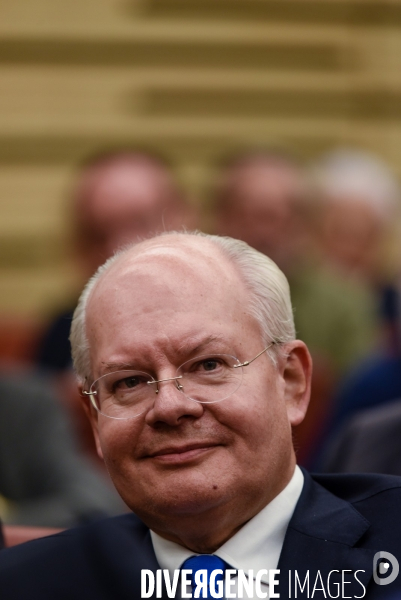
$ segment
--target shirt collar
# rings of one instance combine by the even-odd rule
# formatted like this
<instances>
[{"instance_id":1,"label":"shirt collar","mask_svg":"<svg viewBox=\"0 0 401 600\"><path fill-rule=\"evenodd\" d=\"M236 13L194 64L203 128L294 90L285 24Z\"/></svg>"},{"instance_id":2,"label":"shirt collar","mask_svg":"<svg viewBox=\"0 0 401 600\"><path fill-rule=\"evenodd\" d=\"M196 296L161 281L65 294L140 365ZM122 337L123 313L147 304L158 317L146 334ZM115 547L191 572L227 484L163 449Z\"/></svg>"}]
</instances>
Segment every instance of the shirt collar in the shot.
<instances>
[{"instance_id":1,"label":"shirt collar","mask_svg":"<svg viewBox=\"0 0 401 600\"><path fill-rule=\"evenodd\" d=\"M262 569L275 569L277 566L287 528L301 493L304 481L304 477L300 468L296 466L293 476L285 488L273 500L248 522L231 538L213 553L227 562L232 568L247 571L253 569L255 574ZM183 546L165 539L151 531L151 537L157 561L162 569L168 569L172 577L174 569L179 569L182 563L194 553ZM268 584L268 579L262 576L262 581Z\"/></svg>"}]
</instances>

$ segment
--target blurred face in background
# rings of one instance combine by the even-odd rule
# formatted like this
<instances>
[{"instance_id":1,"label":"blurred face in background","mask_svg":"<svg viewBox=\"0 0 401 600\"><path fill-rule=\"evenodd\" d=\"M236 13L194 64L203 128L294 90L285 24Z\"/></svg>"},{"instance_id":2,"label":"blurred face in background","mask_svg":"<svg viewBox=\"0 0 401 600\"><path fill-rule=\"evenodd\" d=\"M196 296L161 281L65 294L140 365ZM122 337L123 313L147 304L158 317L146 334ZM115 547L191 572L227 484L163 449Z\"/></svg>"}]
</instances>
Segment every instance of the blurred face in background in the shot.
<instances>
[{"instance_id":1,"label":"blurred face in background","mask_svg":"<svg viewBox=\"0 0 401 600\"><path fill-rule=\"evenodd\" d=\"M319 202L319 240L324 258L343 275L354 278L368 285L381 283L386 274L394 231L393 226L398 219L399 183L387 164L379 157L363 151L350 148L340 148L327 153L312 166Z\"/></svg>"},{"instance_id":2,"label":"blurred face in background","mask_svg":"<svg viewBox=\"0 0 401 600\"><path fill-rule=\"evenodd\" d=\"M305 194L305 185L299 168L284 161L272 158L255 157L234 166L222 173L220 182L216 228L216 233L220 235L228 235L242 240L271 258L285 272L290 271L304 243L305 233L304 222L299 210Z\"/></svg>"},{"instance_id":3,"label":"blurred face in background","mask_svg":"<svg viewBox=\"0 0 401 600\"><path fill-rule=\"evenodd\" d=\"M140 155L123 155L90 167L83 173L76 189L75 207L78 230L77 235L79 259L83 266L85 276L89 276L108 258L119 248L134 241L141 240L164 230L178 230L185 226L192 228L195 226L194 215L185 203L181 193L174 181L172 175L165 166L149 157Z\"/></svg>"},{"instance_id":4,"label":"blurred face in background","mask_svg":"<svg viewBox=\"0 0 401 600\"><path fill-rule=\"evenodd\" d=\"M368 203L358 197L346 196L333 199L327 198L323 212L320 231L324 252L333 266L344 274L373 284L379 272L386 229L384 221Z\"/></svg>"}]
</instances>

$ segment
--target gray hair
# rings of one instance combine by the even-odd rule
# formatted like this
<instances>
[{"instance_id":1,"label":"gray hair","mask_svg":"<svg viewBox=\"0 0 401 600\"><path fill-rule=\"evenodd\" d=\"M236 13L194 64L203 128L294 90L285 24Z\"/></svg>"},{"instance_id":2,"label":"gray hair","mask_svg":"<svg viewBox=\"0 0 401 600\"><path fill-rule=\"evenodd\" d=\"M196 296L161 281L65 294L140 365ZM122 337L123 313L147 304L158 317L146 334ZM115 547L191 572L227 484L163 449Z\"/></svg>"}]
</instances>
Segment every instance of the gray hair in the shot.
<instances>
[{"instance_id":1,"label":"gray hair","mask_svg":"<svg viewBox=\"0 0 401 600\"><path fill-rule=\"evenodd\" d=\"M271 358L275 363L275 352L277 345L295 339L295 329L288 282L285 276L273 261L244 242L228 237L223 237L196 232L183 233L179 232L167 232L150 239L154 240L173 235L186 237L193 236L200 236L211 243L218 247L237 269L250 294L248 309L250 313L260 325L263 342L266 345L274 340L275 344L269 352ZM129 252L137 244L133 244L116 253L102 265L87 283L81 295L73 317L70 337L74 367L77 375L81 383L91 378L90 351L89 343L86 333L86 310L89 298L99 280L119 258Z\"/></svg>"},{"instance_id":2,"label":"gray hair","mask_svg":"<svg viewBox=\"0 0 401 600\"><path fill-rule=\"evenodd\" d=\"M400 197L400 188L397 180L387 165L376 156L360 151L348 149L338 149L324 156L312 168L318 190L322 192L321 198L328 198L333 202L345 197L349 198L355 197L369 205L378 218L384 224L389 223L394 216Z\"/></svg>"}]
</instances>

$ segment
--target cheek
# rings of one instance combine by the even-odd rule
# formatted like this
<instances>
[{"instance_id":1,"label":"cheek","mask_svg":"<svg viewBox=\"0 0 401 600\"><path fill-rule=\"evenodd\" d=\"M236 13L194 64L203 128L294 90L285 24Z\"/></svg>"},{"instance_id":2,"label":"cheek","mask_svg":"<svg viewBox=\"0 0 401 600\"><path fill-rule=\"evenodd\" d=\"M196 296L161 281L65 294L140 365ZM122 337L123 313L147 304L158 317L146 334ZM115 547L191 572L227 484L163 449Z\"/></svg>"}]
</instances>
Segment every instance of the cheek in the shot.
<instances>
[{"instance_id":1,"label":"cheek","mask_svg":"<svg viewBox=\"0 0 401 600\"><path fill-rule=\"evenodd\" d=\"M269 379L268 384L262 381L258 383L253 381L249 377L243 384L237 394L230 399L230 406L226 416L226 424L237 434L238 438L250 451L259 452L269 450L279 439L284 438L288 441L291 437L291 428L288 421L283 387L279 378L275 377Z\"/></svg>"},{"instance_id":2,"label":"cheek","mask_svg":"<svg viewBox=\"0 0 401 600\"><path fill-rule=\"evenodd\" d=\"M99 441L105 463L112 475L111 470L121 469L124 464L124 459L131 457L134 454L139 433L139 424L132 421L119 421L101 417L98 424L98 431Z\"/></svg>"}]
</instances>

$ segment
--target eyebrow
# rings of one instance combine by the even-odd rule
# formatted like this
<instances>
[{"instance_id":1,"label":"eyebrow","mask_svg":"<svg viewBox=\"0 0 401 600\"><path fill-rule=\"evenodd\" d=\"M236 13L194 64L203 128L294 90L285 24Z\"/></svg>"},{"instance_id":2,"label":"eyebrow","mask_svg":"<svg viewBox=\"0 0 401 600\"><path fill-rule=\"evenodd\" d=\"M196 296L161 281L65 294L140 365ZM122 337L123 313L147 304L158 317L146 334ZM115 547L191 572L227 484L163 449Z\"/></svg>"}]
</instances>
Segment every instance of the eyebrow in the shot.
<instances>
[{"instance_id":1,"label":"eyebrow","mask_svg":"<svg viewBox=\"0 0 401 600\"><path fill-rule=\"evenodd\" d=\"M205 349L210 344L215 342L226 343L226 338L219 335L211 335L203 339L196 344L198 338L194 340L185 340L182 345L180 345L178 349L179 353L190 355L190 354L195 355ZM105 362L101 371L103 375L116 371L123 370L136 370L141 371L141 369L137 368L134 364L125 362Z\"/></svg>"},{"instance_id":2,"label":"eyebrow","mask_svg":"<svg viewBox=\"0 0 401 600\"><path fill-rule=\"evenodd\" d=\"M104 368L101 369L102 373L102 375L112 372L120 370L133 370L133 366L128 363L116 363L112 362L110 363L106 362L108 363L104 363Z\"/></svg>"},{"instance_id":3,"label":"eyebrow","mask_svg":"<svg viewBox=\"0 0 401 600\"><path fill-rule=\"evenodd\" d=\"M212 343L216 342L223 343L227 343L227 339L225 337L218 335L211 335L199 341L199 337L191 340L186 340L178 349L180 352L188 354L195 354L203 349Z\"/></svg>"}]
</instances>

